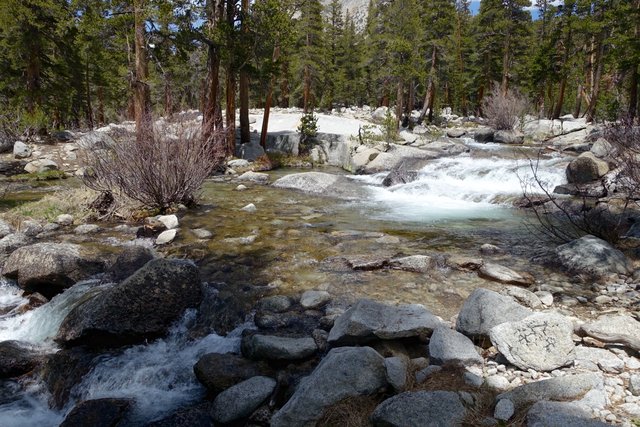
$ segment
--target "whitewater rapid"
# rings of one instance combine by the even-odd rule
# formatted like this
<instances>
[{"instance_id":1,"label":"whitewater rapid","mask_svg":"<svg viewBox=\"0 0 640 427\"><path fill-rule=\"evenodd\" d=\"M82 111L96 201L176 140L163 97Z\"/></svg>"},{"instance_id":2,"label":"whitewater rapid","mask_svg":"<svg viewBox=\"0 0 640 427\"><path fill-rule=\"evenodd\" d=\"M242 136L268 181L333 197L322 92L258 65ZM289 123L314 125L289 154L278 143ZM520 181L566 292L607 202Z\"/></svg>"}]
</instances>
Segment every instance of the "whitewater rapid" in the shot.
<instances>
[{"instance_id":1,"label":"whitewater rapid","mask_svg":"<svg viewBox=\"0 0 640 427\"><path fill-rule=\"evenodd\" d=\"M551 192L558 185L566 183L565 171L567 163L566 158L559 156L536 160L518 159L493 156L476 157L468 154L455 157L434 160L418 171L417 179L413 182L386 187L381 185L388 172L367 176L358 176L353 178L364 183L370 194L370 203L377 208L376 217L400 221L425 221L478 218L499 218L508 215L514 201L522 198L525 187L528 195L536 195ZM542 188L535 182L533 170L538 181L542 184Z\"/></svg>"}]
</instances>

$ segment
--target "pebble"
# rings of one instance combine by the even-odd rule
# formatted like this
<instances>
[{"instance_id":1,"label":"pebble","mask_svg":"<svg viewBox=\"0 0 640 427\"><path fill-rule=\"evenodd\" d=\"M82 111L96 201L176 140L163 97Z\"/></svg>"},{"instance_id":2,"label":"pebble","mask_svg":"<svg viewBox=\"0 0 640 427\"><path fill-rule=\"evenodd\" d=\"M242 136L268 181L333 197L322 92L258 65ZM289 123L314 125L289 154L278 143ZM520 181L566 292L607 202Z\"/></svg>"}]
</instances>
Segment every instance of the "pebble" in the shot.
<instances>
[{"instance_id":1,"label":"pebble","mask_svg":"<svg viewBox=\"0 0 640 427\"><path fill-rule=\"evenodd\" d=\"M85 224L77 226L74 230L75 234L90 234L98 232L100 229L99 225L93 224Z\"/></svg>"},{"instance_id":2,"label":"pebble","mask_svg":"<svg viewBox=\"0 0 640 427\"><path fill-rule=\"evenodd\" d=\"M244 191L248 189L248 187L242 184L240 184L234 189L237 191Z\"/></svg>"},{"instance_id":3,"label":"pebble","mask_svg":"<svg viewBox=\"0 0 640 427\"><path fill-rule=\"evenodd\" d=\"M545 291L538 291L534 293L539 298L543 305L548 306L554 305L553 304L553 295L551 292Z\"/></svg>"},{"instance_id":4,"label":"pebble","mask_svg":"<svg viewBox=\"0 0 640 427\"><path fill-rule=\"evenodd\" d=\"M72 215L68 214L62 214L57 216L56 220L54 222L59 225L64 226L68 226L73 224L74 218Z\"/></svg>"},{"instance_id":5,"label":"pebble","mask_svg":"<svg viewBox=\"0 0 640 427\"><path fill-rule=\"evenodd\" d=\"M506 421L510 419L514 415L515 411L515 407L513 402L509 399L500 399L496 405L494 413L494 418L499 420Z\"/></svg>"},{"instance_id":6,"label":"pebble","mask_svg":"<svg viewBox=\"0 0 640 427\"><path fill-rule=\"evenodd\" d=\"M598 304L609 304L612 302L613 298L607 295L600 295L596 297L594 301Z\"/></svg>"},{"instance_id":7,"label":"pebble","mask_svg":"<svg viewBox=\"0 0 640 427\"><path fill-rule=\"evenodd\" d=\"M257 210L256 206L252 203L251 203L240 209L243 211L252 213L257 211Z\"/></svg>"},{"instance_id":8,"label":"pebble","mask_svg":"<svg viewBox=\"0 0 640 427\"><path fill-rule=\"evenodd\" d=\"M160 245L167 244L171 242L175 239L177 233L177 229L170 229L172 230L167 230L161 233L160 234L155 241L156 245Z\"/></svg>"},{"instance_id":9,"label":"pebble","mask_svg":"<svg viewBox=\"0 0 640 427\"><path fill-rule=\"evenodd\" d=\"M201 228L197 229L193 229L191 230L194 235L199 239L208 239L212 237L214 235L211 231L204 229Z\"/></svg>"},{"instance_id":10,"label":"pebble","mask_svg":"<svg viewBox=\"0 0 640 427\"><path fill-rule=\"evenodd\" d=\"M484 382L483 378L471 372L465 372L463 377L464 379L465 384L470 385L476 387L481 387Z\"/></svg>"},{"instance_id":11,"label":"pebble","mask_svg":"<svg viewBox=\"0 0 640 427\"><path fill-rule=\"evenodd\" d=\"M496 390L501 391L508 389L510 385L509 381L505 377L498 375L493 375L486 378L485 382L488 387Z\"/></svg>"}]
</instances>

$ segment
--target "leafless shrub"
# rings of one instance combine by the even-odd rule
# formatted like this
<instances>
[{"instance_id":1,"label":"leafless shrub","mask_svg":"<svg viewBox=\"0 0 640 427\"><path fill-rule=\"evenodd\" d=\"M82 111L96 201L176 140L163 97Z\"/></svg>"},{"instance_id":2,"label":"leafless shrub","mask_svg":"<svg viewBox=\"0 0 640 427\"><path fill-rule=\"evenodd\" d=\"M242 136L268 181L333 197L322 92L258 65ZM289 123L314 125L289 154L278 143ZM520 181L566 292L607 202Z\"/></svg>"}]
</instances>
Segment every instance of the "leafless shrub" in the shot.
<instances>
[{"instance_id":1,"label":"leafless shrub","mask_svg":"<svg viewBox=\"0 0 640 427\"><path fill-rule=\"evenodd\" d=\"M634 126L632 121L624 120L623 121L612 124L607 127L604 132L604 138L612 145L611 156L620 169L617 184L619 191L625 194L629 199L636 200L640 199L640 126Z\"/></svg>"},{"instance_id":2,"label":"leafless shrub","mask_svg":"<svg viewBox=\"0 0 640 427\"><path fill-rule=\"evenodd\" d=\"M95 150L87 155L87 172L83 180L89 188L106 193L121 193L146 207L166 211L174 205L181 203L189 206L196 202L199 190L204 181L224 160L222 134L216 134L207 139L202 138L200 127L178 126L176 134L168 134L159 129L147 131L144 138L129 138L121 141L110 150Z\"/></svg>"},{"instance_id":3,"label":"leafless shrub","mask_svg":"<svg viewBox=\"0 0 640 427\"><path fill-rule=\"evenodd\" d=\"M513 130L521 121L528 109L528 102L526 98L515 90L508 90L506 94L502 91L498 85L495 85L490 95L483 100L483 115L488 119L491 126L497 130Z\"/></svg>"}]
</instances>

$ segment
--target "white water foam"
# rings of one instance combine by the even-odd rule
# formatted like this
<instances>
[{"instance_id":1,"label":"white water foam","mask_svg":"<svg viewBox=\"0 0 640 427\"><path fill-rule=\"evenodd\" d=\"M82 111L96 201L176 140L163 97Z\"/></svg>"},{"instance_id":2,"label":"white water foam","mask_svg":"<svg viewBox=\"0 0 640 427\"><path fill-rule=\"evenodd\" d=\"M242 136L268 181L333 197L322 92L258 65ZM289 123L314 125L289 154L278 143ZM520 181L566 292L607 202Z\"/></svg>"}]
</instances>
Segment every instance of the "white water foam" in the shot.
<instances>
[{"instance_id":1,"label":"white water foam","mask_svg":"<svg viewBox=\"0 0 640 427\"><path fill-rule=\"evenodd\" d=\"M174 326L167 337L146 345L133 346L116 356L104 356L73 392L83 400L108 397L135 399L133 421L146 421L160 418L172 412L179 407L195 401L204 395L205 389L197 380L193 371L193 366L203 354L214 352L218 353L239 352L242 329L249 328L248 324L243 325L224 337L213 334L209 335L198 341L190 341L187 337L187 329L195 318L195 310L188 310L180 323Z\"/></svg>"},{"instance_id":2,"label":"white water foam","mask_svg":"<svg viewBox=\"0 0 640 427\"><path fill-rule=\"evenodd\" d=\"M382 209L382 213L376 215L386 219L420 221L473 218L498 218L508 216L507 207L523 194L523 185L527 185L528 194L544 194L543 190L536 185L531 185L533 181L532 165L529 161L494 157L486 158L475 158L463 155L455 157L435 160L419 171L417 180L407 184L402 184L386 188L380 185L385 174L355 178L367 184L374 206ZM567 161L561 158L542 159L535 164L537 177L548 191L552 191L555 186L566 182L565 169Z\"/></svg>"},{"instance_id":3,"label":"white water foam","mask_svg":"<svg viewBox=\"0 0 640 427\"><path fill-rule=\"evenodd\" d=\"M0 317L0 341L11 340L17 340L27 342L37 346L46 347L53 347L52 341L65 317L76 305L108 287L113 284L100 284L100 280L87 280L77 284L51 299L48 303L34 309L21 314L8 313L7 315ZM2 287L0 291L7 291L0 299L11 299L14 291L9 287Z\"/></svg>"}]
</instances>

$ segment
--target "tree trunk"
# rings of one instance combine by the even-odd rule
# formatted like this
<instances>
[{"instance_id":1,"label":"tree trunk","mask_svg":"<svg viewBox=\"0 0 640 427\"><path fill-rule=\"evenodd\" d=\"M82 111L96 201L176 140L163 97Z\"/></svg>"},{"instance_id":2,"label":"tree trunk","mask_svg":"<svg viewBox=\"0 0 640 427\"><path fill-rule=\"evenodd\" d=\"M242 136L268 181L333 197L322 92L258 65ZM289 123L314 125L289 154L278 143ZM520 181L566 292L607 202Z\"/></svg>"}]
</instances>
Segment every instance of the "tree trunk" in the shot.
<instances>
[{"instance_id":1,"label":"tree trunk","mask_svg":"<svg viewBox=\"0 0 640 427\"><path fill-rule=\"evenodd\" d=\"M231 157L235 153L236 109L236 77L234 72L231 68L227 70L226 87L226 155Z\"/></svg>"},{"instance_id":2,"label":"tree trunk","mask_svg":"<svg viewBox=\"0 0 640 427\"><path fill-rule=\"evenodd\" d=\"M309 113L311 106L311 72L310 67L307 63L304 67L303 96L303 113Z\"/></svg>"},{"instance_id":3,"label":"tree trunk","mask_svg":"<svg viewBox=\"0 0 640 427\"><path fill-rule=\"evenodd\" d=\"M435 92L435 85L434 81L436 69L437 53L437 48L435 43L432 48L431 65L428 79L426 89L427 89L423 105L418 121L418 123L422 123L427 113L433 109L433 105L431 104L431 100L434 99L433 93ZM429 117L432 117L431 112Z\"/></svg>"},{"instance_id":4,"label":"tree trunk","mask_svg":"<svg viewBox=\"0 0 640 427\"><path fill-rule=\"evenodd\" d=\"M510 53L511 35L507 32L504 49L503 56L503 67L502 76L501 89L503 96L507 96L509 90L510 68Z\"/></svg>"},{"instance_id":5,"label":"tree trunk","mask_svg":"<svg viewBox=\"0 0 640 427\"><path fill-rule=\"evenodd\" d=\"M164 75L164 114L166 118L169 118L173 112L173 100L171 86L171 77L168 73Z\"/></svg>"},{"instance_id":6,"label":"tree trunk","mask_svg":"<svg viewBox=\"0 0 640 427\"><path fill-rule=\"evenodd\" d=\"M87 125L91 131L94 127L93 115L93 111L91 99L90 80L89 72L90 70L88 52L86 56L85 71L85 79L86 101L86 115Z\"/></svg>"},{"instance_id":7,"label":"tree trunk","mask_svg":"<svg viewBox=\"0 0 640 427\"><path fill-rule=\"evenodd\" d=\"M260 145L266 150L266 141L268 128L268 124L270 111L272 100L273 87L274 87L276 80L276 76L272 76L268 87L265 105L261 133ZM276 46L274 49L272 57L272 62L276 63L280 55L280 49Z\"/></svg>"},{"instance_id":8,"label":"tree trunk","mask_svg":"<svg viewBox=\"0 0 640 427\"><path fill-rule=\"evenodd\" d=\"M407 105L405 109L405 110L409 117L410 117L412 111L415 106L415 81L411 80L409 84L408 101Z\"/></svg>"},{"instance_id":9,"label":"tree trunk","mask_svg":"<svg viewBox=\"0 0 640 427\"><path fill-rule=\"evenodd\" d=\"M206 141L210 141L214 137L216 129L220 129L221 124L218 117L220 116L219 103L219 80L220 64L221 60L219 51L219 47L210 41L208 44L207 63L207 73L204 88L204 102L202 132L203 137ZM222 0L209 0L207 6L207 26L212 32L216 27L222 14ZM221 153L211 153L218 156Z\"/></svg>"},{"instance_id":10,"label":"tree trunk","mask_svg":"<svg viewBox=\"0 0 640 427\"><path fill-rule=\"evenodd\" d=\"M37 29L31 26L29 26L27 30L29 43L28 42L27 65L25 74L26 80L26 108L28 113L33 113L40 103L41 79L41 62L40 57L42 48L41 43L40 36Z\"/></svg>"},{"instance_id":11,"label":"tree trunk","mask_svg":"<svg viewBox=\"0 0 640 427\"><path fill-rule=\"evenodd\" d=\"M134 0L134 7L135 51L135 80L134 84L135 98L136 139L140 141L145 138L149 137L152 131L151 124L151 110L150 91L148 83L148 64L145 40L145 19L144 14L145 0Z\"/></svg>"},{"instance_id":12,"label":"tree trunk","mask_svg":"<svg viewBox=\"0 0 640 427\"><path fill-rule=\"evenodd\" d=\"M576 94L575 107L573 117L577 118L580 116L582 100L582 97L583 87L580 83L577 88Z\"/></svg>"},{"instance_id":13,"label":"tree trunk","mask_svg":"<svg viewBox=\"0 0 640 427\"><path fill-rule=\"evenodd\" d=\"M98 109L97 113L98 115L97 119L99 125L103 125L105 123L104 104L104 91L102 86L99 86L97 90L98 104Z\"/></svg>"},{"instance_id":14,"label":"tree trunk","mask_svg":"<svg viewBox=\"0 0 640 427\"><path fill-rule=\"evenodd\" d=\"M556 103L552 117L552 119L557 119L559 118L561 114L564 101L567 81L567 77L563 75L562 81L561 79L560 85L557 104Z\"/></svg>"},{"instance_id":15,"label":"tree trunk","mask_svg":"<svg viewBox=\"0 0 640 427\"><path fill-rule=\"evenodd\" d=\"M249 143L250 141L249 106L249 86L250 82L248 74L245 67L242 67L240 73L239 89L240 107L240 140L241 144ZM249 23L247 18L249 13L249 0L241 0L242 20L242 31L246 34L249 30Z\"/></svg>"},{"instance_id":16,"label":"tree trunk","mask_svg":"<svg viewBox=\"0 0 640 427\"><path fill-rule=\"evenodd\" d=\"M638 87L639 81L638 75L639 71L637 65L635 65L631 71L630 85L629 94L629 99L628 118L632 124L637 114L638 96Z\"/></svg>"},{"instance_id":17,"label":"tree trunk","mask_svg":"<svg viewBox=\"0 0 640 427\"><path fill-rule=\"evenodd\" d=\"M402 78L400 78L397 83L396 116L398 121L401 122L402 120L404 109L403 105L404 89L404 84Z\"/></svg>"},{"instance_id":18,"label":"tree trunk","mask_svg":"<svg viewBox=\"0 0 640 427\"><path fill-rule=\"evenodd\" d=\"M604 43L602 39L599 41L596 58L595 72L593 76L590 98L590 101L587 107L585 114L587 122L592 122L595 118L597 104L599 95L600 83L604 62L603 53L604 55ZM602 34L601 38L604 38L604 34Z\"/></svg>"}]
</instances>

